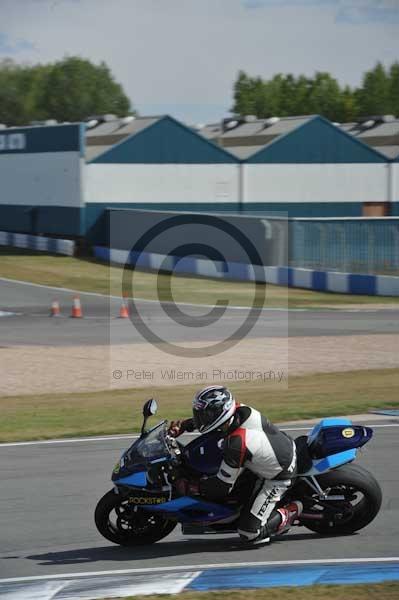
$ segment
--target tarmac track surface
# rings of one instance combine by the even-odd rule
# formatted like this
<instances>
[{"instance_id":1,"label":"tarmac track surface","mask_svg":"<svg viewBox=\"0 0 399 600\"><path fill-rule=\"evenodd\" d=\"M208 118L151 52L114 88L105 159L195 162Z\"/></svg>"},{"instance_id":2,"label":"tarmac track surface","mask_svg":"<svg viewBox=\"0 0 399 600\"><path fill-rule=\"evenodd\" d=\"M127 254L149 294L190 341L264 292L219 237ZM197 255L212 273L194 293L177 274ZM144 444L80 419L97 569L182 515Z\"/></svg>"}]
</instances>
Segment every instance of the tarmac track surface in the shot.
<instances>
[{"instance_id":1,"label":"tarmac track surface","mask_svg":"<svg viewBox=\"0 0 399 600\"><path fill-rule=\"evenodd\" d=\"M377 428L375 438L360 456L359 462L375 475L383 487L384 501L381 513L369 527L355 535L342 538L322 538L303 528L294 530L269 546L243 550L235 545L233 536L182 537L179 527L164 541L146 548L126 549L114 546L101 538L93 524L93 512L97 501L110 486L109 479L111 469L128 440L82 441L71 443L0 446L0 529L1 535L0 578L121 569L251 561L395 556L398 550L399 520L399 478L396 458L399 451L398 427ZM23 344L67 345L84 344L88 345L109 344L111 323L112 341L123 342L142 341L141 336L124 321L116 319L121 300L81 293L85 319L68 319L73 292L19 283L0 279L0 310L19 314L0 318L0 346ZM261 311L250 337L276 336L343 335L399 332L399 310L372 310L360 311L288 311ZM219 339L230 326L235 327L247 310L228 309L224 319L213 326L209 338L209 327L184 328L184 333L172 326L161 307L155 303L139 301L137 305L143 320L156 325L167 339ZM65 316L59 319L48 319L50 302L55 296L59 299ZM188 325L194 316L204 315L210 308L190 306L180 306L187 314Z\"/></svg>"},{"instance_id":2,"label":"tarmac track surface","mask_svg":"<svg viewBox=\"0 0 399 600\"><path fill-rule=\"evenodd\" d=\"M0 311L15 313L0 319L0 346L31 344L57 346L80 345L105 345L111 343L146 342L136 327L137 316L133 316L132 323L117 317L121 303L120 299L93 294L80 293L84 315L83 319L69 319L73 295L73 291L38 286L0 279ZM246 337L283 337L399 333L399 309L374 309L351 310L258 310L248 318L253 327ZM139 300L136 304L140 318L163 339L170 341L187 341L220 340L235 332L248 315L250 310L243 308L228 308L223 316L213 324L207 315L211 308L192 305L179 305L182 314L180 325L170 318L159 303ZM50 303L55 297L59 300L62 310L62 318L49 318Z\"/></svg>"},{"instance_id":3,"label":"tarmac track surface","mask_svg":"<svg viewBox=\"0 0 399 600\"><path fill-rule=\"evenodd\" d=\"M0 529L1 533L0 578L144 568L153 569L164 566L196 565L209 563L218 564L246 562L309 559L393 557L398 554L399 520L399 476L397 462L399 447L399 420L388 419L385 426L375 429L375 437L359 455L358 463L371 471L379 481L384 495L382 510L373 523L363 530L351 536L322 538L304 528L296 528L268 546L244 550L235 544L236 536L198 536L182 537L179 525L167 539L149 547L123 548L110 544L97 533L93 521L93 511L98 500L110 487L109 478L112 467L123 449L129 445L129 440L114 439L68 443L21 445L0 445ZM305 431L290 431L294 438Z\"/></svg>"}]
</instances>

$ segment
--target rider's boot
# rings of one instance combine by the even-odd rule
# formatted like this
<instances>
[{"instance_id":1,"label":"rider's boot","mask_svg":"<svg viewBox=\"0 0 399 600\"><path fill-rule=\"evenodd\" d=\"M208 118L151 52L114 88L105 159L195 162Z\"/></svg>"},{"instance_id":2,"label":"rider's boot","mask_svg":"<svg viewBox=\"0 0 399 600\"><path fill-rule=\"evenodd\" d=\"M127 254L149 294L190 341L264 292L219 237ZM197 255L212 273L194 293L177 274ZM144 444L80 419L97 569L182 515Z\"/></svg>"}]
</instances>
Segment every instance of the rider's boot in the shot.
<instances>
[{"instance_id":1,"label":"rider's boot","mask_svg":"<svg viewBox=\"0 0 399 600\"><path fill-rule=\"evenodd\" d=\"M298 501L294 501L289 504L281 508L277 509L277 512L280 513L281 518L281 522L276 532L276 535L282 534L289 530L292 525L299 517L303 510L303 506L302 502Z\"/></svg>"},{"instance_id":2,"label":"rider's boot","mask_svg":"<svg viewBox=\"0 0 399 600\"><path fill-rule=\"evenodd\" d=\"M294 501L285 506L276 510L267 523L260 528L257 532L238 530L242 542L251 544L251 546L270 543L270 535L278 535L288 531L291 526L303 511L303 503L299 501Z\"/></svg>"},{"instance_id":3,"label":"rider's boot","mask_svg":"<svg viewBox=\"0 0 399 600\"><path fill-rule=\"evenodd\" d=\"M244 531L239 529L238 531L240 538L241 542L250 546L269 543L270 541L270 535L267 526L264 526L256 531Z\"/></svg>"},{"instance_id":4,"label":"rider's boot","mask_svg":"<svg viewBox=\"0 0 399 600\"><path fill-rule=\"evenodd\" d=\"M260 533L254 538L250 539L247 537L240 534L240 539L242 543L247 544L251 546L270 543L270 538L268 534L268 531L266 527L262 527Z\"/></svg>"},{"instance_id":5,"label":"rider's boot","mask_svg":"<svg viewBox=\"0 0 399 600\"><path fill-rule=\"evenodd\" d=\"M255 545L266 544L270 543L270 538L266 533L266 535L261 532L254 542L251 543Z\"/></svg>"}]
</instances>

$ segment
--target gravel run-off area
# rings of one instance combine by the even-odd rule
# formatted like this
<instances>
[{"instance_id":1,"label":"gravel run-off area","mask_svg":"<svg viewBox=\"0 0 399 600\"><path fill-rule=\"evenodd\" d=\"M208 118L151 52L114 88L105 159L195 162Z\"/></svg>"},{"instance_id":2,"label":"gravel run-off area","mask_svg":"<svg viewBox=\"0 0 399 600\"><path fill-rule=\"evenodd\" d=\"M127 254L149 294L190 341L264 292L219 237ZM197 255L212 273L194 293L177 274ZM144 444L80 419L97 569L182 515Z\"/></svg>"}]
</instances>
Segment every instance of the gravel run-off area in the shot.
<instances>
[{"instance_id":1,"label":"gravel run-off area","mask_svg":"<svg viewBox=\"0 0 399 600\"><path fill-rule=\"evenodd\" d=\"M289 385L289 375L399 367L399 336L391 334L311 337L245 339L233 347L215 355L196 358L171 356L160 347L141 344L115 345L109 347L99 346L50 347L46 346L13 346L0 349L0 395L12 395L86 391L157 386L215 382L220 383L259 379L284 385ZM186 343L187 348L199 346L194 343Z\"/></svg>"}]
</instances>

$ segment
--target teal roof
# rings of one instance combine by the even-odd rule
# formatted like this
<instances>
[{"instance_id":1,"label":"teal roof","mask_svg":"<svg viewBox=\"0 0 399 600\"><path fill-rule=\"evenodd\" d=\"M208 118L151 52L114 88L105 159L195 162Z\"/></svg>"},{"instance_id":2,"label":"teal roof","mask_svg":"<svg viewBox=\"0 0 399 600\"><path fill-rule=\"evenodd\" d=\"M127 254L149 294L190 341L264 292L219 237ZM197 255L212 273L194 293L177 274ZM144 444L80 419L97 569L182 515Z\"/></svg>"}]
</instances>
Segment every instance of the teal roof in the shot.
<instances>
[{"instance_id":1,"label":"teal roof","mask_svg":"<svg viewBox=\"0 0 399 600\"><path fill-rule=\"evenodd\" d=\"M101 163L134 164L204 164L227 163L239 163L238 159L222 148L204 138L189 128L169 116L164 116L150 125L108 149L89 162L96 164Z\"/></svg>"},{"instance_id":2,"label":"teal roof","mask_svg":"<svg viewBox=\"0 0 399 600\"><path fill-rule=\"evenodd\" d=\"M269 163L329 163L333 164L340 163L384 163L389 162L385 156L339 128L326 119L320 116L316 116L288 133L277 138L248 158L245 162L250 164Z\"/></svg>"}]
</instances>

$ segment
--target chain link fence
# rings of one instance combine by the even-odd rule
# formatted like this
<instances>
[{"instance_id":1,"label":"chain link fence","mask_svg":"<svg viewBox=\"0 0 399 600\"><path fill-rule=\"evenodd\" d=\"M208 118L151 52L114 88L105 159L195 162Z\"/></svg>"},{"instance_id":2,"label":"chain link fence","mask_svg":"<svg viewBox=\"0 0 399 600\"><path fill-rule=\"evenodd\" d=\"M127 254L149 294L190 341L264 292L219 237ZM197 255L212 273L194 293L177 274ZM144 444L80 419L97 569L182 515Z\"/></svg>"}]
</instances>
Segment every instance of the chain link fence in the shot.
<instances>
[{"instance_id":1,"label":"chain link fence","mask_svg":"<svg viewBox=\"0 0 399 600\"><path fill-rule=\"evenodd\" d=\"M304 218L290 219L289 231L290 249L290 266L324 270L331 270L356 273L399 275L399 218L352 218L308 219Z\"/></svg>"}]
</instances>

